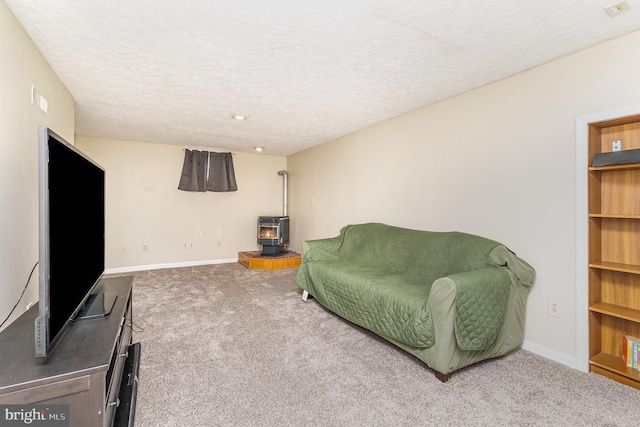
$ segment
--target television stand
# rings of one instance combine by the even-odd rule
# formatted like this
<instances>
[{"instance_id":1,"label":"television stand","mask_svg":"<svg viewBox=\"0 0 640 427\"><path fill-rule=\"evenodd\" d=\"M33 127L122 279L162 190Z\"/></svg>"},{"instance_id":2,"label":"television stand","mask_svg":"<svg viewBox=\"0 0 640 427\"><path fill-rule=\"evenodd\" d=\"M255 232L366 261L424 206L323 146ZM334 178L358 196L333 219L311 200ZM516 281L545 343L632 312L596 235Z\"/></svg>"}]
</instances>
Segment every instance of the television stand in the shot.
<instances>
[{"instance_id":1,"label":"television stand","mask_svg":"<svg viewBox=\"0 0 640 427\"><path fill-rule=\"evenodd\" d=\"M0 333L0 405L64 405L68 410L69 427L88 427L133 426L140 358L140 343L132 344L132 276L102 278L95 291L111 293L116 296L110 315L98 317L72 323L47 358L35 358L35 332L34 323L39 312L36 304ZM0 425L3 417L0 413Z\"/></svg>"}]
</instances>

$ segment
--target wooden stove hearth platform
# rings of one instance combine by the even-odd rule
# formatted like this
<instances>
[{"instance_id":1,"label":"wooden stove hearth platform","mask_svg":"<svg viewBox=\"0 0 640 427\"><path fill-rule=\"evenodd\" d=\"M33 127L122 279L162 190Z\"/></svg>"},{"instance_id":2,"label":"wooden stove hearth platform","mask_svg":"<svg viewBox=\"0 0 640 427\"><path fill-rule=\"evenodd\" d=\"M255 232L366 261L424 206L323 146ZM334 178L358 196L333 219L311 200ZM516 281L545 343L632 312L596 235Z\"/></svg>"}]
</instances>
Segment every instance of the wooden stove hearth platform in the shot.
<instances>
[{"instance_id":1,"label":"wooden stove hearth platform","mask_svg":"<svg viewBox=\"0 0 640 427\"><path fill-rule=\"evenodd\" d=\"M301 254L291 251L285 251L285 253L278 255L261 255L262 251L251 251L247 252L238 252L238 262L246 267L250 269L277 270L278 269L297 268L301 263Z\"/></svg>"}]
</instances>

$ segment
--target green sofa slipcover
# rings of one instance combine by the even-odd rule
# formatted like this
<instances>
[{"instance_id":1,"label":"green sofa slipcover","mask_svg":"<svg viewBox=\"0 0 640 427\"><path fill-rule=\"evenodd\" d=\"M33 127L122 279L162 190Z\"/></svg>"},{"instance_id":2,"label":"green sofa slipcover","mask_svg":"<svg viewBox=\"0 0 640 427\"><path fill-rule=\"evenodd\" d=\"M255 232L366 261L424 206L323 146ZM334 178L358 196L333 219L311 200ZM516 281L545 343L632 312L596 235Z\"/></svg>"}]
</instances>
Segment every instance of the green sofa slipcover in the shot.
<instances>
[{"instance_id":1,"label":"green sofa slipcover","mask_svg":"<svg viewBox=\"0 0 640 427\"><path fill-rule=\"evenodd\" d=\"M448 381L450 373L479 361L504 355L517 350L523 342L526 298L535 276L534 269L502 244L479 236L458 232L434 232L413 230L375 223L344 226L335 238L304 241L302 251L302 262L296 276L298 285L325 307L340 316L375 333L420 359L430 367L442 381Z\"/></svg>"}]
</instances>

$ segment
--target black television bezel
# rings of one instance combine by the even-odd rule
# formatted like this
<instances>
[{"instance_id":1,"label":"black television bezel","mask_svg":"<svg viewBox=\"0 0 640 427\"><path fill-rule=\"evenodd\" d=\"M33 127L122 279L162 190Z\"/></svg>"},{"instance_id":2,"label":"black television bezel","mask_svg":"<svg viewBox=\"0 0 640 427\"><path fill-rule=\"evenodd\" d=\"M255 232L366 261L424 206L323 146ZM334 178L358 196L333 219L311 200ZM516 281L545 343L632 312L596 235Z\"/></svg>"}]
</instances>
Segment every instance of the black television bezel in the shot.
<instances>
[{"instance_id":1,"label":"black television bezel","mask_svg":"<svg viewBox=\"0 0 640 427\"><path fill-rule=\"evenodd\" d=\"M84 309L90 296L98 284L104 272L105 219L106 173L102 167L63 138L47 127L38 127L38 153L39 175L38 193L39 213L39 292L38 315L35 322L35 357L48 357L53 349L80 311ZM61 292L64 286L56 283L53 290L51 284L51 257L50 236L51 232L50 221L49 166L49 149L51 143L58 144L66 150L70 150L71 154L80 158L92 167L97 169L101 177L102 210L101 214L102 224L101 232L102 258L99 267L100 272L95 279L88 280L81 290L83 294L80 299L79 292L75 295L79 298L79 303L69 312L61 327L56 331L52 331L50 322L51 308L51 297L52 291ZM69 215L74 215L73 206L69 206ZM75 185L72 181L67 185ZM68 255L73 257L73 252Z\"/></svg>"}]
</instances>

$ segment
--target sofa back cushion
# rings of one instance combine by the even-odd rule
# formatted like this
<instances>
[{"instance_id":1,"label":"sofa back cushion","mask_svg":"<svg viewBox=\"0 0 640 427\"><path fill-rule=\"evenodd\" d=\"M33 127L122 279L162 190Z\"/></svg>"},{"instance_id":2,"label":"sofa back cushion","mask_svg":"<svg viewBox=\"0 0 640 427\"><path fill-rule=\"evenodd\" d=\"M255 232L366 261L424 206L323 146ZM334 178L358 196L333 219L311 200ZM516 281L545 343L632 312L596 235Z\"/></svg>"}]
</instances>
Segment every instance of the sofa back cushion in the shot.
<instances>
[{"instance_id":1,"label":"sofa back cushion","mask_svg":"<svg viewBox=\"0 0 640 427\"><path fill-rule=\"evenodd\" d=\"M338 253L340 258L352 262L375 266L388 272L411 272L418 276L443 277L454 273L467 271L490 266L489 254L499 243L482 237L460 232L436 232L413 230L375 223L344 226L341 230L341 241Z\"/></svg>"}]
</instances>

